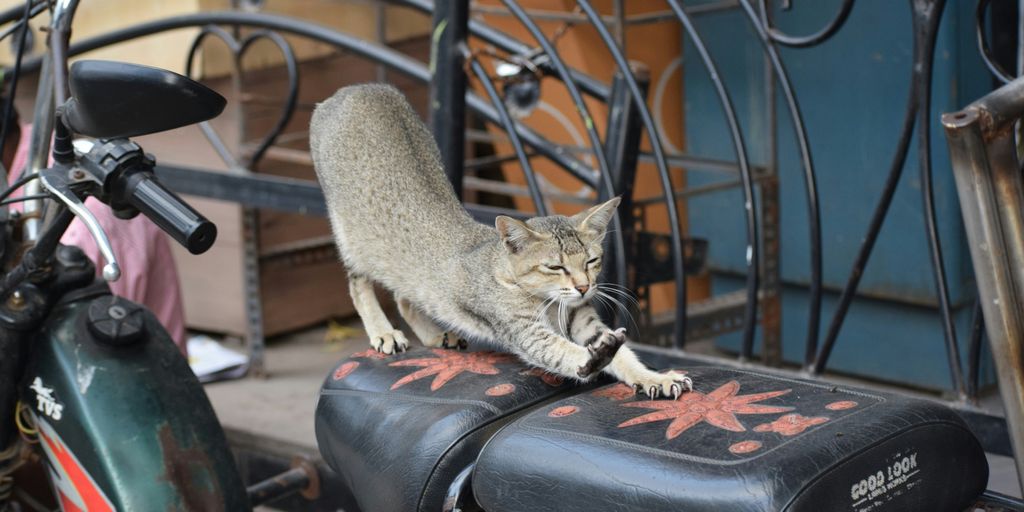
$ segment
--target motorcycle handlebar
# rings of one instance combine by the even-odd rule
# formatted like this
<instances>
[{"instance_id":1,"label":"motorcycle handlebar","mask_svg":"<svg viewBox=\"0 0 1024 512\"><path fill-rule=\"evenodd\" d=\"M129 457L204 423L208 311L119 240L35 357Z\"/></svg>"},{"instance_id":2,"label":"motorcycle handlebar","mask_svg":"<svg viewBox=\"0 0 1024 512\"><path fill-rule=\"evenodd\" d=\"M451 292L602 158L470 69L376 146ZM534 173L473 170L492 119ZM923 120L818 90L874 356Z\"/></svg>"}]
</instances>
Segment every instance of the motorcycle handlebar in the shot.
<instances>
[{"instance_id":1,"label":"motorcycle handlebar","mask_svg":"<svg viewBox=\"0 0 1024 512\"><path fill-rule=\"evenodd\" d=\"M217 232L216 225L207 219L178 196L161 184L150 169L127 173L124 178L121 199L145 215L192 254L201 254L208 250L216 240Z\"/></svg>"}]
</instances>

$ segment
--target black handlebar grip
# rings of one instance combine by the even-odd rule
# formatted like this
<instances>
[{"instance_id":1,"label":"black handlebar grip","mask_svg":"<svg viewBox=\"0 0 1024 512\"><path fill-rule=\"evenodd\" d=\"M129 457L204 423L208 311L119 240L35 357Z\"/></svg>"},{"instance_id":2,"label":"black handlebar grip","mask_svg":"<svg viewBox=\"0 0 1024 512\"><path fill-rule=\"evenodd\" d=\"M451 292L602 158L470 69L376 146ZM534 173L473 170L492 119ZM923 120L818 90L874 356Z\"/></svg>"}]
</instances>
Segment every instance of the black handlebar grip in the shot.
<instances>
[{"instance_id":1,"label":"black handlebar grip","mask_svg":"<svg viewBox=\"0 0 1024 512\"><path fill-rule=\"evenodd\" d=\"M217 232L216 225L210 221L157 181L151 172L137 172L130 175L125 192L127 202L144 214L179 243L193 254L201 254L210 248L216 240Z\"/></svg>"}]
</instances>

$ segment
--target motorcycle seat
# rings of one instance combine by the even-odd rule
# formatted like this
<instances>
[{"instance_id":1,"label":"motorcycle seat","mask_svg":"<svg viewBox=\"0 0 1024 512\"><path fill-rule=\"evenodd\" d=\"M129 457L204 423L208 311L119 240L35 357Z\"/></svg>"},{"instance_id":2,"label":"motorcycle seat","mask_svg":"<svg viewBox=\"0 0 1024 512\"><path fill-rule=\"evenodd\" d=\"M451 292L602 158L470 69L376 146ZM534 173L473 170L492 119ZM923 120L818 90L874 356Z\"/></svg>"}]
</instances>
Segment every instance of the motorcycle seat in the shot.
<instances>
[{"instance_id":1,"label":"motorcycle seat","mask_svg":"<svg viewBox=\"0 0 1024 512\"><path fill-rule=\"evenodd\" d=\"M458 473L472 463L482 446L493 433L528 408L587 389L570 384L557 377L527 366L512 355L476 350L463 351L417 347L404 353L388 356L369 349L343 360L326 379L321 389L315 416L315 430L320 451L325 461L342 478L362 511L370 512L440 511L448 489Z\"/></svg>"},{"instance_id":2,"label":"motorcycle seat","mask_svg":"<svg viewBox=\"0 0 1024 512\"><path fill-rule=\"evenodd\" d=\"M696 390L676 400L648 400L623 384L612 384L535 408L497 432L480 452L472 476L473 495L487 512L534 511L586 512L610 510L677 511L839 511L862 512L903 511L963 511L978 498L987 484L988 468L982 447L956 413L938 403L896 395L782 377L751 371L711 366L689 366Z\"/></svg>"}]
</instances>

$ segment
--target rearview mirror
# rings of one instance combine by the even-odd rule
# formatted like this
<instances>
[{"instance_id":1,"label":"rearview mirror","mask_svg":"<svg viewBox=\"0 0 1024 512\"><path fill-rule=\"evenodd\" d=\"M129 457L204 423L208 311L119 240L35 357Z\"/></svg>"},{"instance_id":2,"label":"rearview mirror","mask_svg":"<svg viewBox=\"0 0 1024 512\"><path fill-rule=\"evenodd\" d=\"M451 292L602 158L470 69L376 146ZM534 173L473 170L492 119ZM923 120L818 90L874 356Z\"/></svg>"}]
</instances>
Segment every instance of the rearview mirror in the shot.
<instances>
[{"instance_id":1,"label":"rearview mirror","mask_svg":"<svg viewBox=\"0 0 1024 512\"><path fill-rule=\"evenodd\" d=\"M163 69L121 62L94 60L81 60L71 66L69 77L70 99L60 109L63 122L76 133L95 138L126 138L173 129L211 119L223 111L226 101L219 93L189 78Z\"/></svg>"}]
</instances>

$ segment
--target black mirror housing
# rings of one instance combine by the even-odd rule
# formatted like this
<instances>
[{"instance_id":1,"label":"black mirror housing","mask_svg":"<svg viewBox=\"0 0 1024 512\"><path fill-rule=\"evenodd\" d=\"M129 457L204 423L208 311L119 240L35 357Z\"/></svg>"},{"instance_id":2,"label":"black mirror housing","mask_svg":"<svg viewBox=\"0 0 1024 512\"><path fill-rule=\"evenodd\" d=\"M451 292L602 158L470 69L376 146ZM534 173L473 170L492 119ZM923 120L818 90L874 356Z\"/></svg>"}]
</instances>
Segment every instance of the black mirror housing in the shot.
<instances>
[{"instance_id":1,"label":"black mirror housing","mask_svg":"<svg viewBox=\"0 0 1024 512\"><path fill-rule=\"evenodd\" d=\"M70 99L60 108L63 121L70 129L79 134L97 138L127 138L164 131L212 119L223 111L226 101L221 95L209 88L185 76L159 68L121 62L97 60L81 60L71 65L69 77Z\"/></svg>"}]
</instances>

